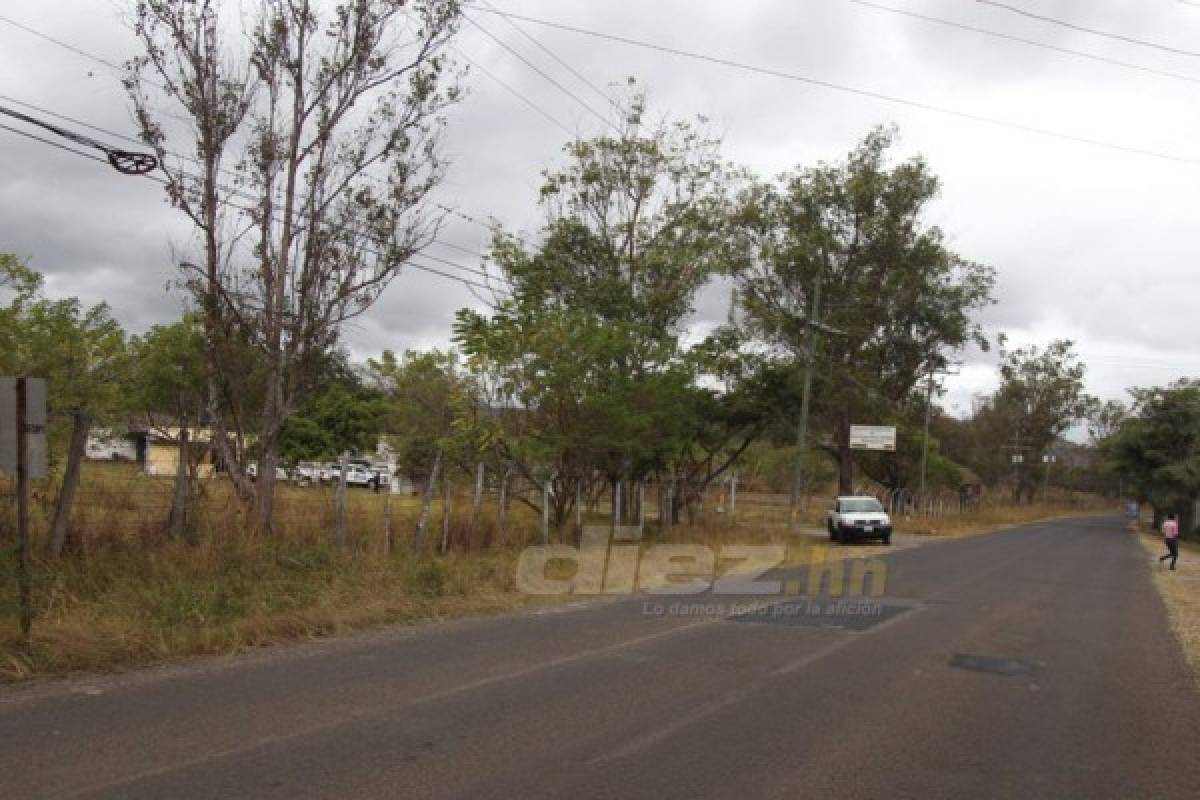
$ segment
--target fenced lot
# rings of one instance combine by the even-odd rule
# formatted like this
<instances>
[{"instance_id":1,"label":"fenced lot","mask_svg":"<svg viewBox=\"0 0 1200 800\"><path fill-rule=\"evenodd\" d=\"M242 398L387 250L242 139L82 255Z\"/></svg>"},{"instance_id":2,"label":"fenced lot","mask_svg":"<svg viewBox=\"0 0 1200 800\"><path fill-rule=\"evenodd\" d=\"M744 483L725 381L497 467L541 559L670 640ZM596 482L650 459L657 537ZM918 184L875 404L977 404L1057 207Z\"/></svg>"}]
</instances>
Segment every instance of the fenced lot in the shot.
<instances>
[{"instance_id":1,"label":"fenced lot","mask_svg":"<svg viewBox=\"0 0 1200 800\"><path fill-rule=\"evenodd\" d=\"M68 553L61 559L36 559L34 575L35 622L32 648L26 649L18 634L11 486L0 486L3 527L3 592L0 596L0 679L11 680L83 670L120 668L188 655L219 653L387 623L412 622L516 608L539 600L516 591L516 561L523 547L542 542L542 516L517 499L512 502L504 532L500 530L494 490L486 492L479 517L472 524L470 486L452 494L450 514L444 515L440 498L434 503L429 532L419 545L412 542L421 498L360 489L347 491L347 541L343 547L334 543L335 491L332 487L279 487L276 532L269 538L247 534L251 515L224 480L204 481L192 506L188 540L171 540L166 533L173 486L170 479L144 476L127 464L88 463L84 470ZM767 492L738 491L735 504L729 493L713 490L693 523L659 529L653 491L646 492L644 543L679 542L825 546L820 536L798 537L787 533L787 496ZM1105 505L1091 497L1060 497L1051 505L1013 507L990 503L974 513L940 517L896 517L898 531L949 535ZM56 487L36 485L33 500L35 552L39 552ZM821 526L826 502L814 496L801 516L808 530ZM584 523L610 523L605 498L599 498ZM549 533L552 541L576 542L575 520ZM443 523L446 531L447 552L441 552Z\"/></svg>"}]
</instances>

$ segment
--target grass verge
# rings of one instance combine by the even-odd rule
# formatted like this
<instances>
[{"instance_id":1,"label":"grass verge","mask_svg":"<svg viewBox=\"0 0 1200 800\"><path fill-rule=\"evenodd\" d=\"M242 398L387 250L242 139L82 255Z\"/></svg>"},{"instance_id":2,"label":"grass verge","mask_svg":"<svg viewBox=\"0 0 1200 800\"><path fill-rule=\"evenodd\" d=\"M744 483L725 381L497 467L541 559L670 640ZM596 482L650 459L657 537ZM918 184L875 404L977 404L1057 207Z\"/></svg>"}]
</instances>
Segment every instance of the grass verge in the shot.
<instances>
[{"instance_id":1,"label":"grass verge","mask_svg":"<svg viewBox=\"0 0 1200 800\"><path fill-rule=\"evenodd\" d=\"M9 547L0 550L0 683L86 672L115 671L198 655L230 654L264 646L338 634L388 624L407 624L504 611L580 597L534 598L516 591L516 563L522 547L540 539L534 514L515 508L509 537L498 536L494 519L482 520L471 534L463 517L452 518L449 555L433 553L439 533L437 508L428 542L415 548L409 538L418 507L411 497L392 503L392 546L385 546L383 497L364 492L351 494L349 542L343 547L331 544L332 495L318 490L285 490L282 497L284 528L274 539L247 537L237 511L218 493L208 499L195 544L164 540L165 486L131 477L116 485L107 482L90 483L75 526L82 532L68 558L36 563L34 639L29 649L18 637L14 555ZM788 534L776 505L740 509L736 524L720 515L710 515L707 524L680 526L659 533L650 526L644 548L660 542L708 545L719 553L722 545L785 544L788 565L873 557L889 550L880 546L838 547L823 535L820 509L805 515L805 535ZM940 537L966 535L1085 509L1059 506L984 509L960 518L942 517L930 522L900 520L899 531ZM737 559L717 561L719 574L739 569Z\"/></svg>"},{"instance_id":2,"label":"grass verge","mask_svg":"<svg viewBox=\"0 0 1200 800\"><path fill-rule=\"evenodd\" d=\"M1170 571L1164 564L1151 562L1152 579L1166 606L1171 627L1179 642L1193 673L1196 688L1200 690L1200 544L1181 541L1180 554L1176 570ZM1166 553L1161 535L1142 528L1139 532L1139 539L1147 553L1157 557Z\"/></svg>"}]
</instances>

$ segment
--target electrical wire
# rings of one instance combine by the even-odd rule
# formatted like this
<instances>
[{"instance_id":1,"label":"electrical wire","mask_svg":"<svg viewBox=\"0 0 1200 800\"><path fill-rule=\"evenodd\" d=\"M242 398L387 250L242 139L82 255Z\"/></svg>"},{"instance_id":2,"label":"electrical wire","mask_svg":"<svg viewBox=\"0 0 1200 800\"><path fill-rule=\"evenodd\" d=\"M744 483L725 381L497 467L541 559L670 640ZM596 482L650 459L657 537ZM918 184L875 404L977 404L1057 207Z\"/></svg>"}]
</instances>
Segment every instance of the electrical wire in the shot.
<instances>
[{"instance_id":1,"label":"electrical wire","mask_svg":"<svg viewBox=\"0 0 1200 800\"><path fill-rule=\"evenodd\" d=\"M103 65L117 72L124 72L123 68L119 65L88 52L21 23L6 16L0 14L0 23L4 23L17 28L29 34Z\"/></svg>"},{"instance_id":2,"label":"electrical wire","mask_svg":"<svg viewBox=\"0 0 1200 800\"><path fill-rule=\"evenodd\" d=\"M1113 58L1029 39L1018 36L907 10L864 0L845 0L861 7L906 17L942 26L978 34L1006 41L1013 42L1061 54L1171 79L1200 84L1200 78L1175 72L1158 69Z\"/></svg>"},{"instance_id":3,"label":"electrical wire","mask_svg":"<svg viewBox=\"0 0 1200 800\"><path fill-rule=\"evenodd\" d=\"M576 133L524 95L454 46L448 45L456 54L504 88L574 140ZM0 23L6 23L71 52L105 66L117 72L123 72L119 66L97 55L55 38L0 14ZM519 235L500 231L497 227L451 207L439 204L439 208L494 234L498 232L529 247L533 246ZM19 101L12 101L91 128L115 137L137 142L138 140L47 110ZM169 153L174 157L200 164L199 159L175 153ZM185 118L170 114L166 115L184 122L190 122ZM161 84L146 81L151 84L163 88ZM228 169L222 168L222 172L231 174Z\"/></svg>"},{"instance_id":4,"label":"electrical wire","mask_svg":"<svg viewBox=\"0 0 1200 800\"><path fill-rule=\"evenodd\" d=\"M707 63L738 70L801 83L842 93L854 95L1005 129L1009 129L1048 138L1177 163L1200 165L1200 158L1188 157L1076 135L988 116L847 85L772 68L633 38L622 35L603 32L506 11L481 8L479 10L551 28Z\"/></svg>"},{"instance_id":5,"label":"electrical wire","mask_svg":"<svg viewBox=\"0 0 1200 800\"><path fill-rule=\"evenodd\" d=\"M108 163L119 172L128 175L144 175L158 168L158 159L151 154L127 151L109 146L94 139L4 106L0 105L0 114L13 118L48 131L77 144L99 150L105 154Z\"/></svg>"},{"instance_id":6,"label":"electrical wire","mask_svg":"<svg viewBox=\"0 0 1200 800\"><path fill-rule=\"evenodd\" d=\"M137 139L122 133L90 123L84 120L5 95L0 94L0 101L10 102L87 128L114 138L137 143ZM434 236L433 242L475 257L482 258L482 254ZM219 189L258 203L259 198L247 192L227 185L219 184ZM166 151L171 155L203 167L202 162L196 158ZM179 174L197 181L198 176L181 170ZM222 171L237 177L236 173L223 168ZM272 203L270 207L278 209L277 203ZM77 151L67 148L71 153ZM447 211L446 207L438 206Z\"/></svg>"},{"instance_id":7,"label":"electrical wire","mask_svg":"<svg viewBox=\"0 0 1200 800\"><path fill-rule=\"evenodd\" d=\"M472 59L452 44L447 46L461 58L481 72L510 93L519 99L548 121L566 133L572 139L576 138L576 132L563 123L478 62Z\"/></svg>"},{"instance_id":8,"label":"electrical wire","mask_svg":"<svg viewBox=\"0 0 1200 800\"><path fill-rule=\"evenodd\" d=\"M90 160L102 163L109 163L106 159L101 158L90 153L70 147L41 136L0 123L0 130L4 130ZM508 294L492 286L488 286L466 278L449 274L442 270L413 262L409 259L405 263L421 271L451 279L464 285L504 296ZM437 259L442 262L471 273L482 275L490 279L492 276L462 265L443 259ZM148 173L138 175L165 186L169 184L169 180L157 175ZM259 209L230 202L228 206L247 213L254 213ZM375 255L384 255L377 250L370 248L363 248L364 252ZM415 254L420 257L425 254Z\"/></svg>"},{"instance_id":9,"label":"electrical wire","mask_svg":"<svg viewBox=\"0 0 1200 800\"><path fill-rule=\"evenodd\" d=\"M568 88L544 71L486 28L481 25L472 17L464 13L464 18L473 26L532 70L576 102L583 108L598 118L602 123L611 128L615 128L614 124L605 116L597 111L589 104Z\"/></svg>"},{"instance_id":10,"label":"electrical wire","mask_svg":"<svg viewBox=\"0 0 1200 800\"><path fill-rule=\"evenodd\" d=\"M569 63L531 34L507 17L501 17L508 25L563 67L578 80L587 86L616 110L620 112L620 105L610 96ZM484 6L494 11L495 7L487 0L480 0Z\"/></svg>"},{"instance_id":11,"label":"electrical wire","mask_svg":"<svg viewBox=\"0 0 1200 800\"><path fill-rule=\"evenodd\" d=\"M0 123L0 129L23 136L27 138L85 158L94 161L104 164L108 163L106 159L84 151L76 149L41 136Z\"/></svg>"},{"instance_id":12,"label":"electrical wire","mask_svg":"<svg viewBox=\"0 0 1200 800\"><path fill-rule=\"evenodd\" d=\"M1200 52L1183 49L1168 45L1110 32L1087 27L1068 21L1044 15L1015 6L993 0L976 0L976 3L1000 9L1017 15L1092 35L1106 38L1184 56L1195 57L1200 57Z\"/></svg>"}]
</instances>

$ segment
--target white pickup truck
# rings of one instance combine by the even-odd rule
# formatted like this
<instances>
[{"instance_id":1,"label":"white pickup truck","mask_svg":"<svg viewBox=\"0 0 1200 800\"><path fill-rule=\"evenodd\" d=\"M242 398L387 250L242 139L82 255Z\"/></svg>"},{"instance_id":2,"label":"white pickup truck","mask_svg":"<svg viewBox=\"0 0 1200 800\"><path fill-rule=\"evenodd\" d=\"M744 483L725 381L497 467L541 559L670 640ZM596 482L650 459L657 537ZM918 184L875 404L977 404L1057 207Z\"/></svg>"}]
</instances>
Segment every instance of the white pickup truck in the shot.
<instances>
[{"instance_id":1,"label":"white pickup truck","mask_svg":"<svg viewBox=\"0 0 1200 800\"><path fill-rule=\"evenodd\" d=\"M881 504L876 498L868 496L838 496L827 514L827 527L830 539L845 544L857 538L879 538L884 545L889 545L893 528L892 522Z\"/></svg>"}]
</instances>

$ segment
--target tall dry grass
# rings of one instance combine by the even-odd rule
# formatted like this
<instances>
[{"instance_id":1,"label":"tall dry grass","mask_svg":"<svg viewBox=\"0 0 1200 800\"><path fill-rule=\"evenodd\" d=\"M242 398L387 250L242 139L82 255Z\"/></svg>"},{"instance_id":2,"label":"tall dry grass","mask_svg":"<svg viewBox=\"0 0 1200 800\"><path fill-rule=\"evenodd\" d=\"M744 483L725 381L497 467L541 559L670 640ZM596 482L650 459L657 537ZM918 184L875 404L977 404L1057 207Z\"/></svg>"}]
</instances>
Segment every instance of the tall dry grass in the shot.
<instances>
[{"instance_id":1,"label":"tall dry grass","mask_svg":"<svg viewBox=\"0 0 1200 800\"><path fill-rule=\"evenodd\" d=\"M424 543L417 547L411 539L420 505L417 498L392 496L389 525L385 521L386 496L354 489L347 496L347 545L334 545L335 495L329 488L280 488L276 534L269 538L250 535L247 513L222 482L207 483L196 498L187 541L171 541L166 535L172 481L141 476L128 466L91 464L84 472L69 554L60 560L36 559L34 575L35 623L31 649L19 639L10 503L0 497L3 529L0 567L0 680L11 681L83 671L122 669L192 655L225 653L388 623L406 623L517 608L534 601L515 590L515 565L522 547L541 541L540 519L521 503L513 502L507 532L502 536L491 502L472 528L469 518L470 498L465 494L452 497L447 553L438 552L442 536L440 503L436 503ZM714 497L694 524L657 530L655 509L649 508L646 545L663 541L720 544L789 543L792 564L811 556L815 536L798 541L786 531L786 504L777 497L747 493L738 496L736 519L727 504ZM953 535L1047 516L1067 510L1060 506L987 511L961 519L940 518L931 522L898 520L901 530ZM34 494L35 545L41 542L51 508L52 486L38 486ZM824 504L815 503L801 517L810 532L822 524ZM555 541L577 541L573 527L551 535ZM589 522L608 524L599 514Z\"/></svg>"}]
</instances>

